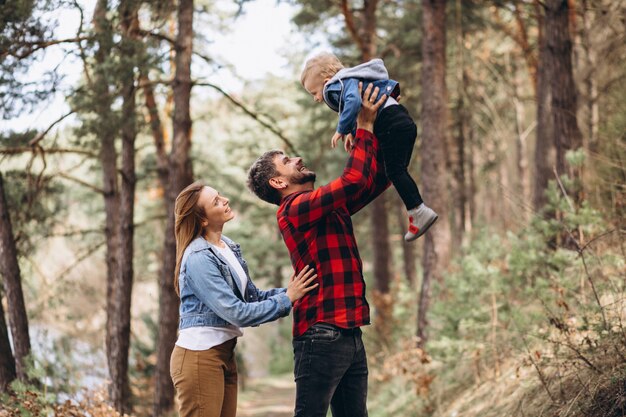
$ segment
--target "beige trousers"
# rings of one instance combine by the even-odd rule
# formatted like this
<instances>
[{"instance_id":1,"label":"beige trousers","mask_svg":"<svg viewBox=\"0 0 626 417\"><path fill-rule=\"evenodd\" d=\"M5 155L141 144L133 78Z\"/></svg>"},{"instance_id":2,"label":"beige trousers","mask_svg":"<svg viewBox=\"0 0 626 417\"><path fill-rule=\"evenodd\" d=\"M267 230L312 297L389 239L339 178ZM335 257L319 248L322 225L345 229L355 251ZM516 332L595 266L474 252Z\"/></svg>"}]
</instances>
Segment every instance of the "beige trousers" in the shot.
<instances>
[{"instance_id":1,"label":"beige trousers","mask_svg":"<svg viewBox=\"0 0 626 417\"><path fill-rule=\"evenodd\" d=\"M180 417L235 417L237 404L237 369L234 351L237 339L235 338L207 350L194 351L175 346L171 356L170 365L170 373L176 392Z\"/></svg>"}]
</instances>

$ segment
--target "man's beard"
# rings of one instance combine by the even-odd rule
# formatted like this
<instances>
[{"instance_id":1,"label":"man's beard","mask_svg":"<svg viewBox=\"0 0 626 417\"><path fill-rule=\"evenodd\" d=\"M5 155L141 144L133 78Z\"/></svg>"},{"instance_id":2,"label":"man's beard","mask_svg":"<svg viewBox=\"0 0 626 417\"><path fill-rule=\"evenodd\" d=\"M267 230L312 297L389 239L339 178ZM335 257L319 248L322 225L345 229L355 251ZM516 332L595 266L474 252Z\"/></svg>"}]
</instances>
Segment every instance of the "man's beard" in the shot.
<instances>
[{"instance_id":1,"label":"man's beard","mask_svg":"<svg viewBox=\"0 0 626 417\"><path fill-rule=\"evenodd\" d=\"M314 182L316 179L316 173L312 171L307 171L303 172L299 172L296 174L292 175L289 182L293 184L297 184L299 185L304 184L310 182Z\"/></svg>"}]
</instances>

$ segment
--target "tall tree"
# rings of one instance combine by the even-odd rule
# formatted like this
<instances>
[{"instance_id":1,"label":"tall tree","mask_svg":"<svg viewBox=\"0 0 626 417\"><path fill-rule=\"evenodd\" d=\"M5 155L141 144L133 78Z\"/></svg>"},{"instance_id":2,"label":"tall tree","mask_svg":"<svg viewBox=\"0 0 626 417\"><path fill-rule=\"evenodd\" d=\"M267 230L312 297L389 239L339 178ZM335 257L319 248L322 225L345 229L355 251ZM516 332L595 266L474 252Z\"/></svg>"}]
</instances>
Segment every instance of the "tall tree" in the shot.
<instances>
[{"instance_id":1,"label":"tall tree","mask_svg":"<svg viewBox=\"0 0 626 417\"><path fill-rule=\"evenodd\" d=\"M428 339L428 324L427 315L430 304L432 279L440 279L443 271L449 260L450 246L449 222L446 214L446 190L444 143L446 143L448 123L446 78L446 0L422 0L422 25L423 29L422 48L422 95L421 100L423 104L421 113L422 131L421 153L422 157L422 187L424 198L435 211L444 214L439 217L438 224L425 235L423 262L423 276L418 306L417 330L418 344L423 347Z\"/></svg>"},{"instance_id":2,"label":"tall tree","mask_svg":"<svg viewBox=\"0 0 626 417\"><path fill-rule=\"evenodd\" d=\"M371 203L371 228L374 259L374 285L375 289L374 300L377 316L376 323L380 324L379 331L382 337L383 342L386 342L387 332L382 330L388 327L391 315L391 304L389 296L391 276L390 265L391 253L389 241L388 211L386 207L386 196L383 194ZM341 8L347 30L358 49L361 61L365 62L375 58L377 49L376 40L377 19L376 14L379 0L365 0L359 10L359 20L355 21L356 13L350 6L348 0L341 0Z\"/></svg>"},{"instance_id":3,"label":"tall tree","mask_svg":"<svg viewBox=\"0 0 626 417\"><path fill-rule=\"evenodd\" d=\"M7 300L9 322L15 354L15 371L18 378L23 381L27 381L27 359L31 351L28 322L21 282L21 276L18 262L17 253L5 190L3 177L0 173L0 274L3 278L4 287ZM11 366L9 357L9 363L4 370L10 372L6 375L10 377ZM1 319L4 321L4 314Z\"/></svg>"},{"instance_id":4,"label":"tall tree","mask_svg":"<svg viewBox=\"0 0 626 417\"><path fill-rule=\"evenodd\" d=\"M535 10L538 22L539 62L537 68L537 120L534 162L533 208L538 211L542 209L548 201L545 193L549 180L552 176L551 168L553 157L554 143L552 139L552 125L551 110L552 96L551 89L552 67L552 54L550 54L546 40L547 23L538 0L535 0Z\"/></svg>"},{"instance_id":5,"label":"tall tree","mask_svg":"<svg viewBox=\"0 0 626 417\"><path fill-rule=\"evenodd\" d=\"M110 381L109 394L114 408L121 413L129 413L131 409L128 363L130 343L131 301L133 278L134 207L136 176L135 172L136 104L135 70L142 55L140 43L136 42L138 27L138 10L140 3L134 0L121 1L117 7L119 26L114 28L111 17L112 12L108 0L98 0L94 8L93 24L96 43L95 58L93 63L86 59L85 77L89 88L87 109L98 115L87 125L96 137L99 145L99 157L102 173L102 192L104 200L107 278L106 311L106 351ZM121 111L115 109L114 102L121 98ZM121 154L118 155L117 139L121 136ZM119 156L122 164L118 166Z\"/></svg>"},{"instance_id":6,"label":"tall tree","mask_svg":"<svg viewBox=\"0 0 626 417\"><path fill-rule=\"evenodd\" d=\"M592 22L595 17L593 8L589 7L588 0L582 0L583 39L582 43L587 74L585 78L587 115L586 119L588 143L589 150L593 150L597 147L599 120L598 94L597 69L597 51L594 50L593 43L593 32Z\"/></svg>"},{"instance_id":7,"label":"tall tree","mask_svg":"<svg viewBox=\"0 0 626 417\"><path fill-rule=\"evenodd\" d=\"M118 7L121 39L119 46L121 69L118 82L121 87L122 106L120 123L121 149L121 178L117 204L119 219L117 223L119 242L117 260L119 270L115 271L111 294L111 309L108 313L108 317L109 363L112 382L111 399L117 411L127 413L131 412L130 391L128 376L128 362L130 343L131 313L131 299L133 283L134 206L136 177L135 168L136 111L135 104L135 57L141 53L137 49L135 40L138 28L138 2L131 0L119 2Z\"/></svg>"},{"instance_id":8,"label":"tall tree","mask_svg":"<svg viewBox=\"0 0 626 417\"><path fill-rule=\"evenodd\" d=\"M547 0L545 4L546 16L545 33L547 48L551 57L549 62L551 66L552 117L554 138L556 149L556 168L559 175L568 174L573 178L579 178L580 174L577 169L573 169L567 162L565 156L567 151L577 149L582 146L582 135L578 127L577 114L577 95L572 66L572 42L570 32L570 8L567 0ZM581 199L581 194L577 192L572 196L577 200Z\"/></svg>"},{"instance_id":9,"label":"tall tree","mask_svg":"<svg viewBox=\"0 0 626 417\"><path fill-rule=\"evenodd\" d=\"M0 392L5 391L10 383L16 378L16 368L15 359L12 352L8 334L8 332L3 305L0 298Z\"/></svg>"},{"instance_id":10,"label":"tall tree","mask_svg":"<svg viewBox=\"0 0 626 417\"><path fill-rule=\"evenodd\" d=\"M403 248L402 252L403 256L404 272L405 278L410 287L414 288L416 284L416 251L414 243L402 241ZM399 234L402 235L406 232L406 213L403 207L402 202L399 198L396 198L394 203L397 217Z\"/></svg>"},{"instance_id":11,"label":"tall tree","mask_svg":"<svg viewBox=\"0 0 626 417\"><path fill-rule=\"evenodd\" d=\"M194 180L190 156L191 138L190 98L192 85L191 74L191 62L193 50L193 24L194 4L193 0L180 0L177 9L178 31L176 39L175 76L173 84L174 107L173 128L173 141L168 163L168 186L165 192L167 203L167 220L161 270L159 278L160 297L159 306L159 332L157 350L156 383L153 412L154 416L160 416L173 407L174 391L169 372L169 359L175 343L178 324L178 297L174 290L173 282L174 278L176 246L174 231L174 203L179 192Z\"/></svg>"},{"instance_id":12,"label":"tall tree","mask_svg":"<svg viewBox=\"0 0 626 417\"><path fill-rule=\"evenodd\" d=\"M94 10L93 22L97 43L97 49L95 55L94 76L91 85L93 106L98 118L93 128L100 145L99 156L102 172L102 184L105 212L106 261L107 268L106 319L106 352L110 379L109 394L112 402L117 410L123 411L129 397L127 375L123 370L123 354L120 341L117 337L120 328L116 320L116 309L118 305L121 264L119 256L121 252L120 226L119 188L117 170L117 152L115 142L117 131L115 127L113 111L111 107L115 98L113 75L109 66L113 45L113 29L108 17L109 9L108 0L98 0Z\"/></svg>"},{"instance_id":13,"label":"tall tree","mask_svg":"<svg viewBox=\"0 0 626 417\"><path fill-rule=\"evenodd\" d=\"M465 166L467 134L470 115L467 108L466 95L468 78L464 67L464 35L462 13L463 13L461 0L457 0L455 4L455 24L456 40L455 44L456 54L456 87L457 93L455 109L456 115L455 135L448 135L450 140L446 154L449 167L452 174L451 178L453 191L452 199L453 209L453 227L455 247L461 247L466 226L466 211L468 203Z\"/></svg>"}]
</instances>

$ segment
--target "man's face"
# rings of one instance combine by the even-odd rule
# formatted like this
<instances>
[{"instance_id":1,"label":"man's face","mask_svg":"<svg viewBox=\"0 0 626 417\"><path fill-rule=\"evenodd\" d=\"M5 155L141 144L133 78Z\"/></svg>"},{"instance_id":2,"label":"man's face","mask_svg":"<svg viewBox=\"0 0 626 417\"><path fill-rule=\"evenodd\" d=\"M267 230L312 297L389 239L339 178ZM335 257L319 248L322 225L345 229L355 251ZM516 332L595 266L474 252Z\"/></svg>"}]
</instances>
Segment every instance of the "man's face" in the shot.
<instances>
[{"instance_id":1,"label":"man's face","mask_svg":"<svg viewBox=\"0 0 626 417\"><path fill-rule=\"evenodd\" d=\"M284 154L277 154L274 158L274 163L281 178L289 184L303 184L316 181L316 173L306 168L301 157L290 157Z\"/></svg>"}]
</instances>

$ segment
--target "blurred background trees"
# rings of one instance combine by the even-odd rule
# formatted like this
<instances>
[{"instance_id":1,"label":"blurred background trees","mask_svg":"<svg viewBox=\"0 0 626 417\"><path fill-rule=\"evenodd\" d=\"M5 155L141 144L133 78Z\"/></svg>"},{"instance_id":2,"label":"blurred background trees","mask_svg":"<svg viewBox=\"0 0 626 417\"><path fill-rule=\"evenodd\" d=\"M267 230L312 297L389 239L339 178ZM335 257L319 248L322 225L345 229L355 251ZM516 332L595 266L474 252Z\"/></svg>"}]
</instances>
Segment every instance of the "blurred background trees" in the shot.
<instances>
[{"instance_id":1,"label":"blurred background trees","mask_svg":"<svg viewBox=\"0 0 626 417\"><path fill-rule=\"evenodd\" d=\"M229 197L238 217L224 232L241 243L256 282L265 287L285 285L291 265L274 221L275 208L256 199L245 188L246 169L262 151L278 147L302 155L318 174L318 185L338 176L347 154L328 148L337 117L322 105L316 105L298 83L301 64L312 50L331 49L348 67L378 56L402 86L402 101L419 125L411 172L441 218L432 231L413 245L402 242L407 220L393 189L353 218L375 317L365 336L370 349L370 415L523 415L533 415L533 408L590 415L614 415L626 402L623 386L625 371L624 199L626 11L621 2L560 0L289 1L294 32L304 35L285 52L290 77L267 74L241 82L238 92L222 86L213 75L233 70L213 50L213 38L235 26L255 1L49 1L8 0L0 5L0 107L3 120L28 120L29 113L49 107L60 90L66 107L45 126L27 122L20 128L3 128L0 138L0 272L2 276L0 320L0 388L7 390L2 402L18 409L30 394L39 408L51 410L68 397L89 408L78 390L106 385L105 405L114 411L157 416L172 414L174 401L168 363L178 324L178 300L171 285L174 266L173 203L178 192L197 177ZM239 361L251 381L261 375L291 373L290 319L285 319L261 329L245 331ZM72 14L76 33L62 32L69 22L58 22L59 9ZM64 82L63 65L76 66L77 82ZM514 389L509 381L527 381L528 390ZM59 64L46 64L60 54ZM593 374L595 385L584 383Z\"/></svg>"}]
</instances>

